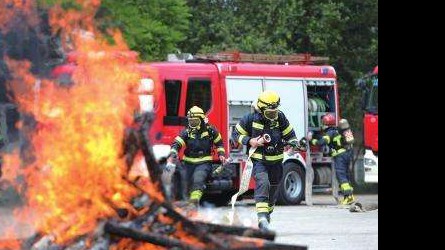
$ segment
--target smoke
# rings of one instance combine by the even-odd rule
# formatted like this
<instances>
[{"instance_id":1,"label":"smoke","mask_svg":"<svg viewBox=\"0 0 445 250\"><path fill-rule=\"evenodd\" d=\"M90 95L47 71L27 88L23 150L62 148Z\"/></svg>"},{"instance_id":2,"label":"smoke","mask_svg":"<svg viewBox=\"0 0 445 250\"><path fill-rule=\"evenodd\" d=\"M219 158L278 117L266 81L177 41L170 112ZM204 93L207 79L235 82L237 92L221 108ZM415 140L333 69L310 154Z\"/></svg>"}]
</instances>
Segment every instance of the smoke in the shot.
<instances>
[{"instance_id":1,"label":"smoke","mask_svg":"<svg viewBox=\"0 0 445 250\"><path fill-rule=\"evenodd\" d=\"M61 62L63 58L61 51L60 44L56 37L51 35L51 29L48 22L48 14L46 10L40 10L34 7L29 14L28 12L20 9L15 9L10 6L12 14L8 20L0 20L0 36L0 89L1 91L0 102L4 102L11 98L6 94L5 80L9 79L9 72L5 62L5 57L17 60L26 60L30 61L32 65L30 71L35 75L41 77L47 77L51 69L57 62ZM0 9L5 7L0 5Z\"/></svg>"},{"instance_id":2,"label":"smoke","mask_svg":"<svg viewBox=\"0 0 445 250\"><path fill-rule=\"evenodd\" d=\"M257 219L255 213L252 213L252 209L249 207L238 206L235 210L228 210L224 207L217 208L209 204L204 204L204 206L199 208L197 216L191 218L192 220L203 221L215 224L220 224L240 226L249 227L255 227Z\"/></svg>"},{"instance_id":3,"label":"smoke","mask_svg":"<svg viewBox=\"0 0 445 250\"><path fill-rule=\"evenodd\" d=\"M14 142L19 139L18 130L14 127L21 117L17 109L14 94L6 83L11 80L11 73L5 62L6 58L23 61L29 61L31 64L30 72L38 78L48 78L52 68L63 61L63 53L57 36L53 36L51 30L48 20L48 14L46 10L36 8L35 1L10 1L6 0L0 3L0 124L2 131L6 130L7 142ZM27 121L31 118L25 118Z\"/></svg>"}]
</instances>

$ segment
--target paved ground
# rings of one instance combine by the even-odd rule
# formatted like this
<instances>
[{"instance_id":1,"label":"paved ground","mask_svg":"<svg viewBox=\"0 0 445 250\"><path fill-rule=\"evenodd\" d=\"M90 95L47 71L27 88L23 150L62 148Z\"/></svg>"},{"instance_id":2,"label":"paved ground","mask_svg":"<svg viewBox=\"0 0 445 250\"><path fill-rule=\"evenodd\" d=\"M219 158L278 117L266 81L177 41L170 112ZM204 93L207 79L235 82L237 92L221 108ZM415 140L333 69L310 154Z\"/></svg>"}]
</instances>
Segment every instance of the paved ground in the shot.
<instances>
[{"instance_id":1,"label":"paved ground","mask_svg":"<svg viewBox=\"0 0 445 250\"><path fill-rule=\"evenodd\" d=\"M378 249L378 209L361 213L352 213L347 209L336 206L335 201L330 195L316 195L314 198L314 206L310 207L305 205L293 206L277 206L272 216L271 228L278 233L275 242L279 243L297 245L306 245L310 250L333 249L352 249L356 250L365 249ZM252 201L244 201L241 207L237 207L238 219L237 223L246 226L256 226L256 219L254 211L255 207ZM228 207L213 209L202 209L202 216L216 223L226 223L230 208ZM357 195L358 199L364 204L373 204L378 207L378 195Z\"/></svg>"},{"instance_id":2,"label":"paved ground","mask_svg":"<svg viewBox=\"0 0 445 250\"><path fill-rule=\"evenodd\" d=\"M289 244L306 245L310 249L378 249L378 210L361 213L352 213L347 209L340 209L333 205L318 205L316 204L312 207L305 206L283 207L277 207L271 226L277 233L276 242Z\"/></svg>"}]
</instances>

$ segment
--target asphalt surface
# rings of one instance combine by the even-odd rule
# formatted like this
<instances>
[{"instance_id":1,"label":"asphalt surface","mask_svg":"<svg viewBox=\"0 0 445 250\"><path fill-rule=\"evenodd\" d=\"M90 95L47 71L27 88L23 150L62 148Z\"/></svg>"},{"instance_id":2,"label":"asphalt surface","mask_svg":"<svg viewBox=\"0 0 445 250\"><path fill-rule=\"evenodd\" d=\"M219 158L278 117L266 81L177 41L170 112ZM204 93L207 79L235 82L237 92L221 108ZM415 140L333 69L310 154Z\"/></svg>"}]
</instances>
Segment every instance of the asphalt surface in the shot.
<instances>
[{"instance_id":1,"label":"asphalt surface","mask_svg":"<svg viewBox=\"0 0 445 250\"><path fill-rule=\"evenodd\" d=\"M271 229L275 230L277 234L276 242L288 244L305 245L310 249L378 249L378 210L372 210L367 212L353 213L347 209L336 206L332 197L332 205L323 202L329 197L317 197L314 202L314 206L310 207L306 206L293 206L277 207L272 218ZM375 196L375 200L370 197L366 197L358 196L363 203L367 203L368 201L377 203L377 196Z\"/></svg>"},{"instance_id":2,"label":"asphalt surface","mask_svg":"<svg viewBox=\"0 0 445 250\"><path fill-rule=\"evenodd\" d=\"M331 249L355 250L364 249L378 249L378 195L357 195L358 200L363 204L373 208L374 209L366 212L350 212L348 207L342 207L337 206L333 197L328 195L314 195L314 206L299 205L297 206L277 206L274 211L270 227L277 235L275 241L277 243L305 246L312 250ZM234 220L234 224L256 227L256 219L254 202L251 200L241 202L240 206L237 206L237 213ZM201 215L204 220L211 221L215 223L227 224L229 220L230 207L222 207L224 208L201 209Z\"/></svg>"}]
</instances>

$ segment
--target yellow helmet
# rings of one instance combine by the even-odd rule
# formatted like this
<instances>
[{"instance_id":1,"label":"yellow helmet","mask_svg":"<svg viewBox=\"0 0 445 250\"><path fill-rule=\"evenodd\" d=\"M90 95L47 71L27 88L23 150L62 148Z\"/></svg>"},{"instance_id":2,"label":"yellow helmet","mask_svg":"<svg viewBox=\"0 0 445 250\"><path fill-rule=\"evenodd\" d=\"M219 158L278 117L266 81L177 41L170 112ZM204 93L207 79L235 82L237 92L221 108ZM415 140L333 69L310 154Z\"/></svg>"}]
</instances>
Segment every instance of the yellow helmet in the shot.
<instances>
[{"instance_id":1,"label":"yellow helmet","mask_svg":"<svg viewBox=\"0 0 445 250\"><path fill-rule=\"evenodd\" d=\"M264 110L265 108L276 109L280 104L280 98L278 94L274 91L270 90L265 90L259 95L257 103L257 107L261 110Z\"/></svg>"},{"instance_id":2,"label":"yellow helmet","mask_svg":"<svg viewBox=\"0 0 445 250\"><path fill-rule=\"evenodd\" d=\"M188 119L189 118L193 118L196 117L204 119L205 118L205 114L203 110L197 106L192 106L194 107L190 108L187 114Z\"/></svg>"}]
</instances>

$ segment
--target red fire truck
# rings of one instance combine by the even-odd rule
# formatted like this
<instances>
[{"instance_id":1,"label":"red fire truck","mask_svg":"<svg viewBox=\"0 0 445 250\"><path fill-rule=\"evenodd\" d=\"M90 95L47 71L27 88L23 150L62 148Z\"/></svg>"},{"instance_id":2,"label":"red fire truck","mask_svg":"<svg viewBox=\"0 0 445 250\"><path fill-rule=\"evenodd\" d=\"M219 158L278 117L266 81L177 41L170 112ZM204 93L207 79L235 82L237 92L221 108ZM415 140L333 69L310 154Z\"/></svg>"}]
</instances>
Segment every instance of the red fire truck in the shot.
<instances>
[{"instance_id":1,"label":"red fire truck","mask_svg":"<svg viewBox=\"0 0 445 250\"><path fill-rule=\"evenodd\" d=\"M376 66L373 71L361 79L359 81L359 85L363 91L363 104L364 116L363 120L364 138L365 153L364 156L364 181L370 183L378 183L378 66Z\"/></svg>"},{"instance_id":2,"label":"red fire truck","mask_svg":"<svg viewBox=\"0 0 445 250\"><path fill-rule=\"evenodd\" d=\"M215 54L193 56L189 55L169 55L170 61L139 64L142 74L141 84L145 85L145 89L152 90L151 95L141 96L143 110L155 112L156 117L149 133L156 158L160 163L164 163L172 142L186 124L186 111L196 104L204 110L211 124L215 125L222 134L226 151L233 160L220 175L210 177L207 186L206 197L219 204L227 204L231 196L238 191L241 173L248 159L244 149L231 139L231 131L238 121L246 114L252 111L252 105L262 91L268 89L276 91L281 97L280 110L284 112L294 128L298 138L302 138L310 131L319 134L321 117L327 113L334 113L339 121L338 90L335 70L331 65L313 65L328 58L312 57L308 54L284 56L234 53L219 53ZM306 198L306 203L311 204L311 192L323 192L336 190L337 186L331 170L331 159L317 148L309 148L308 152L286 153L283 161L284 179L279 189L278 200L281 204L298 204ZM69 81L70 72L75 69L75 65L61 65L54 69L53 76L62 81ZM215 169L220 164L215 153L214 160ZM249 191L254 189L254 180L252 179L249 186ZM246 192L247 196L253 192ZM174 178L180 178L179 174Z\"/></svg>"}]
</instances>

